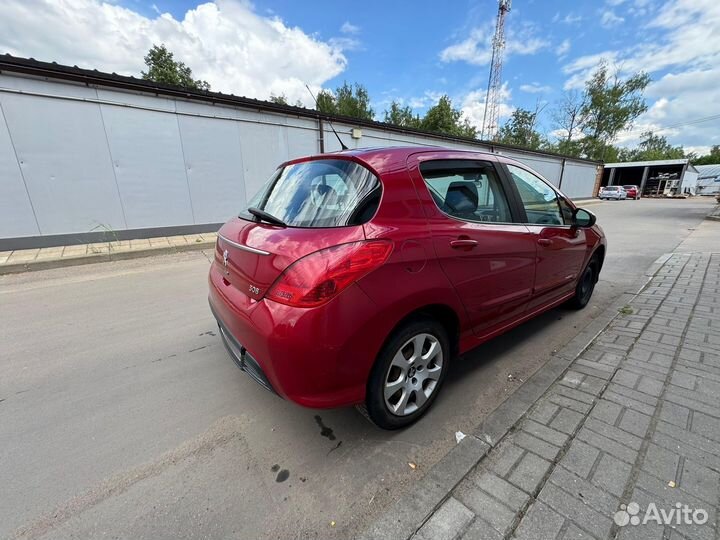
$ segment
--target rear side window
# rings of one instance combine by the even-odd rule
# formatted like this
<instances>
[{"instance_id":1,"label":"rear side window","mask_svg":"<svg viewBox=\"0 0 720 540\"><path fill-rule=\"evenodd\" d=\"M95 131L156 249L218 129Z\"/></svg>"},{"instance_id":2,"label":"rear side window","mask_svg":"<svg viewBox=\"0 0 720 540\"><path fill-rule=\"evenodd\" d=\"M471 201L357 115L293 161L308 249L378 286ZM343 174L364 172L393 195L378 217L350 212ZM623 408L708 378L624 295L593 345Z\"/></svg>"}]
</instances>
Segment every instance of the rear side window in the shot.
<instances>
[{"instance_id":1,"label":"rear side window","mask_svg":"<svg viewBox=\"0 0 720 540\"><path fill-rule=\"evenodd\" d=\"M248 207L255 207L279 219L290 227L313 228L338 227L361 224L369 220L374 214L380 201L381 185L377 177L370 170L352 161L331 159L310 161L290 165L278 170L269 181L248 203ZM245 209L239 214L243 219L254 220L253 216Z\"/></svg>"},{"instance_id":2,"label":"rear side window","mask_svg":"<svg viewBox=\"0 0 720 540\"><path fill-rule=\"evenodd\" d=\"M493 166L482 162L447 160L449 161L431 161L423 163L420 168L425 183L438 208L446 214L465 221L507 223L512 221L508 204Z\"/></svg>"}]
</instances>

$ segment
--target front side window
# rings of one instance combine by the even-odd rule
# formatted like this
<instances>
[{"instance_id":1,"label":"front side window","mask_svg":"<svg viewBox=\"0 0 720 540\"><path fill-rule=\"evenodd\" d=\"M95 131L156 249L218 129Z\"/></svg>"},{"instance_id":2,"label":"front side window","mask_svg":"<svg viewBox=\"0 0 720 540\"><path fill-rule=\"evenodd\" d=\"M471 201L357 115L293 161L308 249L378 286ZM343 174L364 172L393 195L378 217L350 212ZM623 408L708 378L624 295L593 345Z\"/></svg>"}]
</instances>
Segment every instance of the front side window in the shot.
<instances>
[{"instance_id":1,"label":"front side window","mask_svg":"<svg viewBox=\"0 0 720 540\"><path fill-rule=\"evenodd\" d=\"M369 220L374 214L380 199L381 185L377 177L370 171L359 164L348 160L329 159L303 162L290 165L278 170L269 181L248 203L248 208L254 207L274 216L290 227L336 227L361 224ZM245 209L239 216L252 221L254 217Z\"/></svg>"},{"instance_id":2,"label":"front side window","mask_svg":"<svg viewBox=\"0 0 720 540\"><path fill-rule=\"evenodd\" d=\"M563 225L564 221L558 201L557 193L546 183L535 175L524 169L508 164L508 168L512 179L517 188L527 216L527 223L549 225Z\"/></svg>"},{"instance_id":3,"label":"front side window","mask_svg":"<svg viewBox=\"0 0 720 540\"><path fill-rule=\"evenodd\" d=\"M427 187L438 208L446 214L465 221L499 223L507 223L512 221L507 200L492 165L478 162L446 161L430 161L422 164L420 170Z\"/></svg>"}]
</instances>

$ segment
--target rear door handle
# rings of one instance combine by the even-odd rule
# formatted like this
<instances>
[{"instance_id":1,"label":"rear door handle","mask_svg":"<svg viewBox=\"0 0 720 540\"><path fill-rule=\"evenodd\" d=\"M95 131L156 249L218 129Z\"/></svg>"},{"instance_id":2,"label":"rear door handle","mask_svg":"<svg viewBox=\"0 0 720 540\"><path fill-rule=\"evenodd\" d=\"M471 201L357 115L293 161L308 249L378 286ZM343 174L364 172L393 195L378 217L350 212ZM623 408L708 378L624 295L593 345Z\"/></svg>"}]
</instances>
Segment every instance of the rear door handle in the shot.
<instances>
[{"instance_id":1,"label":"rear door handle","mask_svg":"<svg viewBox=\"0 0 720 540\"><path fill-rule=\"evenodd\" d=\"M469 250L474 248L479 243L475 240L469 239L457 239L450 242L451 247L455 249L462 249Z\"/></svg>"},{"instance_id":2,"label":"rear door handle","mask_svg":"<svg viewBox=\"0 0 720 540\"><path fill-rule=\"evenodd\" d=\"M550 246L552 243L551 239L541 238L537 240L537 243L542 246Z\"/></svg>"}]
</instances>

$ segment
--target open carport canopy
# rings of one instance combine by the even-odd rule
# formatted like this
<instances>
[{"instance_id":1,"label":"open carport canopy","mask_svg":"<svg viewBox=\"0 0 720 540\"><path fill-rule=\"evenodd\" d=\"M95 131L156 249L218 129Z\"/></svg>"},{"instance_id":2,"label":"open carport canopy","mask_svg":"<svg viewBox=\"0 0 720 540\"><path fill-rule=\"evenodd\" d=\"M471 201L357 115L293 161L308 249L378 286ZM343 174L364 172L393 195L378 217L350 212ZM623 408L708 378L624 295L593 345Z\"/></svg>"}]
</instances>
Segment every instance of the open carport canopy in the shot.
<instances>
[{"instance_id":1,"label":"open carport canopy","mask_svg":"<svg viewBox=\"0 0 720 540\"><path fill-rule=\"evenodd\" d=\"M684 176L688 171L697 172L688 159L680 159L676 160L663 160L617 163L605 163L601 186L616 185L636 185L640 187L643 195L661 195L668 181L678 180L677 185L679 191Z\"/></svg>"}]
</instances>

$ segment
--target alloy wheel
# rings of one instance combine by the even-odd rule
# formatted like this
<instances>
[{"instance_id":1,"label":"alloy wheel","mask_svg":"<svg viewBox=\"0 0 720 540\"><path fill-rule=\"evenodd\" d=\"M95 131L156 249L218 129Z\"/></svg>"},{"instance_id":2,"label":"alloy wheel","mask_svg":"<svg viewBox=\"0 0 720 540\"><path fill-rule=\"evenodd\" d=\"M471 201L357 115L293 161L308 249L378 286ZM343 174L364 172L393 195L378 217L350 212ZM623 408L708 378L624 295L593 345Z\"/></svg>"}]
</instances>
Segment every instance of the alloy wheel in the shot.
<instances>
[{"instance_id":1,"label":"alloy wheel","mask_svg":"<svg viewBox=\"0 0 720 540\"><path fill-rule=\"evenodd\" d=\"M443 357L442 346L436 337L428 333L421 333L407 340L397 351L393 357L384 380L384 398L387 409L393 414L399 416L407 416L419 410L431 396L437 387L443 368Z\"/></svg>"}]
</instances>

